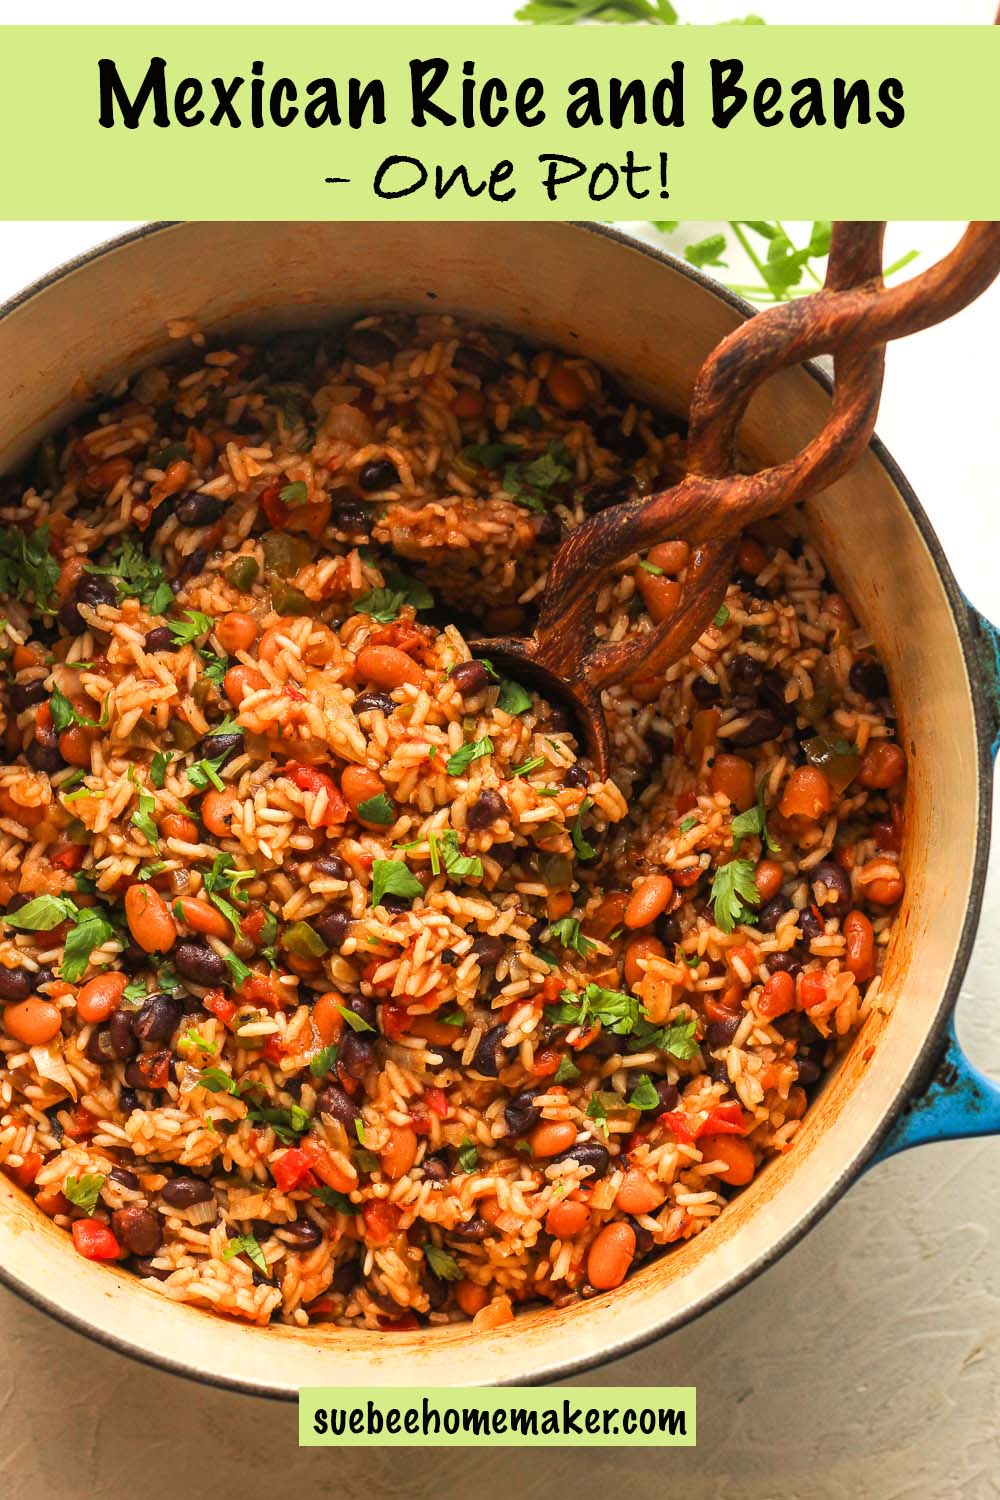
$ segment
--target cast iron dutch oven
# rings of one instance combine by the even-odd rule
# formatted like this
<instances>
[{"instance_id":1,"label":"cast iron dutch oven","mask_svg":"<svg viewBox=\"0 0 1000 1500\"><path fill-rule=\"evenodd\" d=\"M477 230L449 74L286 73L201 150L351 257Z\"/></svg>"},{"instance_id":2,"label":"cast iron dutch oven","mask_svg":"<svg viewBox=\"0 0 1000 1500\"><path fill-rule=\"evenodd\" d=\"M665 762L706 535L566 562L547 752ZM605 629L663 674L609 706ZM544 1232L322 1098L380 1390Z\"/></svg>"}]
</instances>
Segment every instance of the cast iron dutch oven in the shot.
<instances>
[{"instance_id":1,"label":"cast iron dutch oven","mask_svg":"<svg viewBox=\"0 0 1000 1500\"><path fill-rule=\"evenodd\" d=\"M905 898L886 973L887 1012L870 1017L835 1076L826 1084L792 1150L769 1166L708 1232L644 1267L616 1292L561 1309L527 1313L506 1327L475 1337L467 1324L388 1335L337 1329L251 1328L163 1298L124 1273L88 1262L6 1177L0 1175L0 1277L6 1285L75 1328L129 1354L195 1378L257 1394L290 1397L303 1385L427 1385L535 1382L576 1373L675 1329L752 1279L805 1233L874 1159L920 1141L1000 1131L1000 1092L962 1058L950 1022L977 925L988 853L992 763L1000 723L994 631L967 605L916 496L877 440L853 473L806 507L813 536L888 668L909 761ZM11 472L44 434L57 429L79 409L73 389L107 390L116 378L170 352L167 320L192 316L205 331L263 332L342 321L380 308L435 309L509 327L541 343L583 350L656 405L683 411L703 357L751 310L702 275L609 229L561 224L361 224L213 223L154 226L111 242L30 287L0 311L0 473ZM829 408L828 389L819 371L797 367L770 380L749 409L745 444L760 462L785 458L819 429Z\"/></svg>"}]
</instances>

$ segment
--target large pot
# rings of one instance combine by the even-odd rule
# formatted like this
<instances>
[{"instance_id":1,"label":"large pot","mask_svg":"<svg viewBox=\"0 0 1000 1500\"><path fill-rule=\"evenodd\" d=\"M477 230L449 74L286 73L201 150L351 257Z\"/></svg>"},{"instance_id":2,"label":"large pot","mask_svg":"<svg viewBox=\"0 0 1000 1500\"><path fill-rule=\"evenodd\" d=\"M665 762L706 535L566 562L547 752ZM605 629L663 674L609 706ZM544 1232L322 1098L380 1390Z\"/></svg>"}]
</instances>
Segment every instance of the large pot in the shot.
<instances>
[{"instance_id":1,"label":"large pot","mask_svg":"<svg viewBox=\"0 0 1000 1500\"><path fill-rule=\"evenodd\" d=\"M886 452L876 442L857 471L808 507L816 540L888 666L910 763L906 895L885 977L890 1014L871 1017L807 1118L793 1150L773 1162L708 1232L645 1267L614 1293L565 1308L529 1313L494 1333L472 1336L468 1325L388 1335L330 1329L251 1328L167 1300L123 1273L87 1262L8 1179L0 1175L0 1279L40 1307L118 1349L190 1376L254 1393L287 1397L308 1385L434 1385L536 1381L579 1371L674 1329L750 1280L805 1232L877 1155L923 1138L1000 1130L1000 1094L960 1057L949 1022L976 929L988 850L992 751L998 728L995 638L964 600L921 507ZM701 359L749 310L691 269L603 228L557 224L212 224L163 225L118 239L30 288L0 312L0 473L12 469L39 439L71 417L80 376L96 390L169 350L167 319L190 315L204 328L257 332L343 319L379 308L446 309L590 355L655 403L683 410ZM761 461L788 455L821 427L829 397L817 371L794 370L772 380L750 408L744 442Z\"/></svg>"}]
</instances>

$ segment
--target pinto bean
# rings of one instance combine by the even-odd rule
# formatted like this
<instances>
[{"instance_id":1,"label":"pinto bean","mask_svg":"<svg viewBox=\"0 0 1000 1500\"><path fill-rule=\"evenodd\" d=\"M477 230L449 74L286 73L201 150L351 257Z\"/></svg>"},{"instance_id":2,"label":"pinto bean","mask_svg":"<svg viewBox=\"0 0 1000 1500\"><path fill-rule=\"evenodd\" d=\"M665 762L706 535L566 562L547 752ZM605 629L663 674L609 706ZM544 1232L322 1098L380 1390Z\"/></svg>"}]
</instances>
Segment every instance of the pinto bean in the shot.
<instances>
[{"instance_id":1,"label":"pinto bean","mask_svg":"<svg viewBox=\"0 0 1000 1500\"><path fill-rule=\"evenodd\" d=\"M709 776L709 789L715 795L724 794L731 804L741 812L751 807L755 800L754 770L749 761L742 757L720 752L716 757Z\"/></svg>"},{"instance_id":2,"label":"pinto bean","mask_svg":"<svg viewBox=\"0 0 1000 1500\"><path fill-rule=\"evenodd\" d=\"M553 1157L563 1154L575 1143L576 1129L572 1122L546 1120L537 1125L529 1137L532 1153L538 1157Z\"/></svg>"},{"instance_id":3,"label":"pinto bean","mask_svg":"<svg viewBox=\"0 0 1000 1500\"><path fill-rule=\"evenodd\" d=\"M426 678L423 669L409 656L398 648L386 645L371 645L363 648L358 654L355 665L358 676L363 680L374 683L378 687L390 690L398 688L404 684L421 686Z\"/></svg>"},{"instance_id":4,"label":"pinto bean","mask_svg":"<svg viewBox=\"0 0 1000 1500\"><path fill-rule=\"evenodd\" d=\"M390 1125L389 1130L389 1140L380 1153L380 1161L382 1170L386 1176L395 1181L405 1175L413 1165L418 1147L418 1138L414 1130L408 1126Z\"/></svg>"},{"instance_id":5,"label":"pinto bean","mask_svg":"<svg viewBox=\"0 0 1000 1500\"><path fill-rule=\"evenodd\" d=\"M214 936L223 940L229 940L232 936L231 924L217 909L208 902L195 897L181 896L174 901L174 913L183 922L194 931L202 934Z\"/></svg>"},{"instance_id":6,"label":"pinto bean","mask_svg":"<svg viewBox=\"0 0 1000 1500\"><path fill-rule=\"evenodd\" d=\"M587 404L587 387L577 372L564 363L558 362L553 364L545 380L546 389L553 400L562 410L569 412L580 410Z\"/></svg>"},{"instance_id":7,"label":"pinto bean","mask_svg":"<svg viewBox=\"0 0 1000 1500\"><path fill-rule=\"evenodd\" d=\"M224 651L231 656L241 651L249 651L257 636L257 625L252 616L240 611L231 611L224 615L215 626L215 633Z\"/></svg>"},{"instance_id":8,"label":"pinto bean","mask_svg":"<svg viewBox=\"0 0 1000 1500\"><path fill-rule=\"evenodd\" d=\"M366 767L348 764L341 776L341 792L355 816L360 816L359 808L362 803L377 797L385 792L385 786L377 772Z\"/></svg>"},{"instance_id":9,"label":"pinto bean","mask_svg":"<svg viewBox=\"0 0 1000 1500\"><path fill-rule=\"evenodd\" d=\"M626 1277L634 1258L636 1246L636 1233L630 1224L617 1220L604 1226L591 1244L587 1259L587 1275L589 1283L598 1290L608 1290L619 1286Z\"/></svg>"},{"instance_id":10,"label":"pinto bean","mask_svg":"<svg viewBox=\"0 0 1000 1500\"><path fill-rule=\"evenodd\" d=\"M631 1168L626 1171L615 1200L615 1207L627 1215L645 1214L652 1212L664 1202L665 1190L637 1168Z\"/></svg>"},{"instance_id":11,"label":"pinto bean","mask_svg":"<svg viewBox=\"0 0 1000 1500\"><path fill-rule=\"evenodd\" d=\"M124 900L125 913L130 932L138 944L148 953L170 951L176 939L176 925L159 893L148 884L136 882L127 888Z\"/></svg>"},{"instance_id":12,"label":"pinto bean","mask_svg":"<svg viewBox=\"0 0 1000 1500\"><path fill-rule=\"evenodd\" d=\"M753 1152L747 1143L739 1137L731 1135L710 1135L702 1138L699 1144L705 1162L716 1160L724 1162L728 1170L719 1174L727 1184L734 1186L744 1186L752 1180L756 1170Z\"/></svg>"},{"instance_id":13,"label":"pinto bean","mask_svg":"<svg viewBox=\"0 0 1000 1500\"><path fill-rule=\"evenodd\" d=\"M868 745L864 753L856 779L861 785L871 789L887 790L898 784L906 771L906 755L898 744L884 740L875 740Z\"/></svg>"},{"instance_id":14,"label":"pinto bean","mask_svg":"<svg viewBox=\"0 0 1000 1500\"><path fill-rule=\"evenodd\" d=\"M584 1202L568 1199L553 1206L546 1215L545 1226L547 1232L557 1238L562 1239L571 1238L585 1230L589 1225L591 1216L589 1208Z\"/></svg>"},{"instance_id":15,"label":"pinto bean","mask_svg":"<svg viewBox=\"0 0 1000 1500\"><path fill-rule=\"evenodd\" d=\"M754 877L755 882L762 901L769 902L776 896L784 880L784 872L781 865L775 860L763 859L757 864Z\"/></svg>"},{"instance_id":16,"label":"pinto bean","mask_svg":"<svg viewBox=\"0 0 1000 1500\"><path fill-rule=\"evenodd\" d=\"M654 574L639 565L634 576L637 589L654 624L658 624L669 618L675 611L681 595L681 588L679 583L665 575Z\"/></svg>"},{"instance_id":17,"label":"pinto bean","mask_svg":"<svg viewBox=\"0 0 1000 1500\"><path fill-rule=\"evenodd\" d=\"M223 690L233 707L239 707L245 697L266 687L267 683L263 675L257 669L239 663L227 671L223 679Z\"/></svg>"},{"instance_id":18,"label":"pinto bean","mask_svg":"<svg viewBox=\"0 0 1000 1500\"><path fill-rule=\"evenodd\" d=\"M235 788L228 787L221 791L211 790L205 793L201 805L201 817L207 829L219 839L231 836L231 821L234 805L239 800Z\"/></svg>"},{"instance_id":19,"label":"pinto bean","mask_svg":"<svg viewBox=\"0 0 1000 1500\"><path fill-rule=\"evenodd\" d=\"M646 876L634 890L624 913L624 923L627 928L634 929L648 926L663 912L673 899L674 887L671 878L666 874Z\"/></svg>"},{"instance_id":20,"label":"pinto bean","mask_svg":"<svg viewBox=\"0 0 1000 1500\"><path fill-rule=\"evenodd\" d=\"M816 822L831 810L832 792L830 782L822 770L812 766L801 766L793 770L784 787L779 805L781 815L788 818L801 817Z\"/></svg>"},{"instance_id":21,"label":"pinto bean","mask_svg":"<svg viewBox=\"0 0 1000 1500\"><path fill-rule=\"evenodd\" d=\"M44 1045L57 1035L61 1026L61 1014L58 1007L49 1001L33 996L21 1002L7 1006L3 1014L3 1025L9 1035L26 1046Z\"/></svg>"},{"instance_id":22,"label":"pinto bean","mask_svg":"<svg viewBox=\"0 0 1000 1500\"><path fill-rule=\"evenodd\" d=\"M662 942L657 937L642 935L632 939L626 948L623 967L626 983L633 988L645 978L645 972L640 966L640 960L665 956L666 951Z\"/></svg>"},{"instance_id":23,"label":"pinto bean","mask_svg":"<svg viewBox=\"0 0 1000 1500\"><path fill-rule=\"evenodd\" d=\"M83 985L78 993L76 1002L77 1012L81 1020L89 1024L99 1024L107 1020L118 1005L127 982L127 976L123 973L111 971L96 976Z\"/></svg>"},{"instance_id":24,"label":"pinto bean","mask_svg":"<svg viewBox=\"0 0 1000 1500\"><path fill-rule=\"evenodd\" d=\"M854 910L846 915L842 924L846 953L845 960L846 966L859 982L870 979L875 973L874 933L871 923L862 911Z\"/></svg>"}]
</instances>

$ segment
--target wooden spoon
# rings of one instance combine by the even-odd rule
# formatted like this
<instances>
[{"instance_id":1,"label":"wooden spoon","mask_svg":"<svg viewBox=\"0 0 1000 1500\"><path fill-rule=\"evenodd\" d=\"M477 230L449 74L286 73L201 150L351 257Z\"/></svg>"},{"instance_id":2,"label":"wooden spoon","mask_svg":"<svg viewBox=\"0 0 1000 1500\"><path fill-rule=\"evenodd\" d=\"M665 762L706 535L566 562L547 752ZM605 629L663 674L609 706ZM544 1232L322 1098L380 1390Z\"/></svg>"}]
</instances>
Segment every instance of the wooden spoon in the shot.
<instances>
[{"instance_id":1,"label":"wooden spoon","mask_svg":"<svg viewBox=\"0 0 1000 1500\"><path fill-rule=\"evenodd\" d=\"M972 223L950 255L903 285L885 288L882 277L883 222L841 222L834 225L824 289L811 296L777 305L749 319L718 345L700 369L692 396L686 478L673 488L602 510L574 531L555 553L541 599L536 627L530 636L476 640L471 650L575 711L582 737L599 777L609 775L610 743L600 696L603 688L660 673L688 650L712 621L724 597L742 529L812 495L841 478L862 457L873 431L881 394L886 343L945 320L976 298L1000 272L1000 223ZM754 393L775 372L822 354L834 355L835 377L830 414L822 430L791 459L749 475L735 473L737 428ZM618 564L653 545L678 538L692 547L676 611L648 631L612 644L595 637L597 595Z\"/></svg>"}]
</instances>

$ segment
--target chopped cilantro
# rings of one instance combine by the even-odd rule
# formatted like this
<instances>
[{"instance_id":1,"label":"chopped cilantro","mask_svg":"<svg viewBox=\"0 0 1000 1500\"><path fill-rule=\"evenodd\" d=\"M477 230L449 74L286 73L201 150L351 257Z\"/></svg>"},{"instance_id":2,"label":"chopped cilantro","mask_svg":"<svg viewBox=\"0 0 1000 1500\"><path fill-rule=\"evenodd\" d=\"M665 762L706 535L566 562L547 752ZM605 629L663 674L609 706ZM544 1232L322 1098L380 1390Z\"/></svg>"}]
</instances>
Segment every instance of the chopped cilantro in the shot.
<instances>
[{"instance_id":1,"label":"chopped cilantro","mask_svg":"<svg viewBox=\"0 0 1000 1500\"><path fill-rule=\"evenodd\" d=\"M246 1234L230 1239L222 1253L222 1259L227 1261L239 1254L245 1254L260 1271L267 1274L268 1270L267 1262L256 1238L251 1234Z\"/></svg>"},{"instance_id":2,"label":"chopped cilantro","mask_svg":"<svg viewBox=\"0 0 1000 1500\"><path fill-rule=\"evenodd\" d=\"M546 454L527 462L508 465L503 472L502 488L515 502L537 512L545 511L550 497L549 493L555 485L569 481L573 478L568 451L560 440L553 440L549 445Z\"/></svg>"},{"instance_id":3,"label":"chopped cilantro","mask_svg":"<svg viewBox=\"0 0 1000 1500\"><path fill-rule=\"evenodd\" d=\"M93 1212L106 1179L103 1174L85 1174L78 1179L73 1175L67 1176L63 1189L63 1193L70 1203L84 1211L89 1217Z\"/></svg>"},{"instance_id":4,"label":"chopped cilantro","mask_svg":"<svg viewBox=\"0 0 1000 1500\"><path fill-rule=\"evenodd\" d=\"M734 841L734 850L738 848L740 843L744 837L756 835L760 836L770 852L781 853L781 846L776 843L767 829L764 795L766 782L765 777L759 784L756 805L736 817L732 822L731 829Z\"/></svg>"},{"instance_id":5,"label":"chopped cilantro","mask_svg":"<svg viewBox=\"0 0 1000 1500\"><path fill-rule=\"evenodd\" d=\"M308 502L308 485L303 481L296 481L283 486L279 492L279 500L290 507L295 508L304 505Z\"/></svg>"},{"instance_id":6,"label":"chopped cilantro","mask_svg":"<svg viewBox=\"0 0 1000 1500\"><path fill-rule=\"evenodd\" d=\"M165 783L166 772L172 758L168 753L161 751L156 751L153 757L150 768L150 780L155 789L162 789Z\"/></svg>"},{"instance_id":7,"label":"chopped cilantro","mask_svg":"<svg viewBox=\"0 0 1000 1500\"><path fill-rule=\"evenodd\" d=\"M627 1101L629 1107L644 1110L656 1108L659 1103L659 1096L655 1086L647 1074L641 1073L636 1081L636 1085Z\"/></svg>"},{"instance_id":8,"label":"chopped cilantro","mask_svg":"<svg viewBox=\"0 0 1000 1500\"><path fill-rule=\"evenodd\" d=\"M730 611L724 603L719 609L713 618L713 625L720 628L726 624L730 617Z\"/></svg>"},{"instance_id":9,"label":"chopped cilantro","mask_svg":"<svg viewBox=\"0 0 1000 1500\"><path fill-rule=\"evenodd\" d=\"M158 830L152 816L156 808L156 800L151 793L139 788L137 797L138 807L131 817L131 824L138 829L152 849L159 852L159 841Z\"/></svg>"},{"instance_id":10,"label":"chopped cilantro","mask_svg":"<svg viewBox=\"0 0 1000 1500\"><path fill-rule=\"evenodd\" d=\"M380 793L363 801L358 806L358 814L366 821L381 825L391 825L395 820L396 814L392 803L385 793Z\"/></svg>"},{"instance_id":11,"label":"chopped cilantro","mask_svg":"<svg viewBox=\"0 0 1000 1500\"><path fill-rule=\"evenodd\" d=\"M241 1087L240 1083L220 1067L214 1066L200 1070L198 1080L199 1084L210 1092L217 1093L224 1092L231 1095L239 1095Z\"/></svg>"},{"instance_id":12,"label":"chopped cilantro","mask_svg":"<svg viewBox=\"0 0 1000 1500\"><path fill-rule=\"evenodd\" d=\"M508 679L504 679L501 684L496 707L511 715L518 715L532 708L533 700L531 694L518 682Z\"/></svg>"},{"instance_id":13,"label":"chopped cilantro","mask_svg":"<svg viewBox=\"0 0 1000 1500\"><path fill-rule=\"evenodd\" d=\"M410 901L423 894L423 887L402 860L374 860L372 867L371 903L374 908L380 906L386 895L392 895Z\"/></svg>"},{"instance_id":14,"label":"chopped cilantro","mask_svg":"<svg viewBox=\"0 0 1000 1500\"><path fill-rule=\"evenodd\" d=\"M371 590L368 594L356 600L354 606L359 612L368 614L379 623L389 623L397 618L402 608L408 604L418 611L434 608L434 596L424 583L400 571L386 572L385 576L385 586Z\"/></svg>"},{"instance_id":15,"label":"chopped cilantro","mask_svg":"<svg viewBox=\"0 0 1000 1500\"><path fill-rule=\"evenodd\" d=\"M591 797L584 797L571 831L572 842L578 856L582 860L589 860L595 858L597 852L587 839L583 830L583 818L586 812L592 807L593 803Z\"/></svg>"},{"instance_id":16,"label":"chopped cilantro","mask_svg":"<svg viewBox=\"0 0 1000 1500\"><path fill-rule=\"evenodd\" d=\"M633 995L607 989L595 983L589 983L580 995L567 989L562 992L559 1002L546 1010L547 1017L559 1024L570 1026L582 1026L591 1020L599 1021L607 1031L624 1036L634 1030L640 1018L640 1002Z\"/></svg>"},{"instance_id":17,"label":"chopped cilantro","mask_svg":"<svg viewBox=\"0 0 1000 1500\"><path fill-rule=\"evenodd\" d=\"M116 584L119 602L126 597L137 597L151 615L163 614L173 603L174 593L165 580L162 567L143 552L140 546L129 537L125 537L116 556L108 566L87 565L87 572L112 577Z\"/></svg>"},{"instance_id":18,"label":"chopped cilantro","mask_svg":"<svg viewBox=\"0 0 1000 1500\"><path fill-rule=\"evenodd\" d=\"M585 959L595 950L595 943L581 933L579 919L568 916L550 924L549 931L551 936L560 942L564 948L573 950Z\"/></svg>"},{"instance_id":19,"label":"chopped cilantro","mask_svg":"<svg viewBox=\"0 0 1000 1500\"><path fill-rule=\"evenodd\" d=\"M462 1142L457 1151L457 1161L463 1172L470 1174L475 1171L478 1164L478 1152L474 1143L467 1140Z\"/></svg>"},{"instance_id":20,"label":"chopped cilantro","mask_svg":"<svg viewBox=\"0 0 1000 1500\"><path fill-rule=\"evenodd\" d=\"M731 932L737 924L747 923L752 925L757 921L753 908L760 904L760 895L754 879L755 865L749 860L736 859L718 868L713 879L711 894L716 924L723 932Z\"/></svg>"},{"instance_id":21,"label":"chopped cilantro","mask_svg":"<svg viewBox=\"0 0 1000 1500\"><path fill-rule=\"evenodd\" d=\"M207 635L213 628L214 622L211 616L199 611L190 609L185 611L185 617L182 621L172 622L169 627L173 642L179 646L189 644L201 635Z\"/></svg>"},{"instance_id":22,"label":"chopped cilantro","mask_svg":"<svg viewBox=\"0 0 1000 1500\"><path fill-rule=\"evenodd\" d=\"M375 1032L375 1028L360 1015L356 1012L338 1004L337 1008L349 1027L356 1032Z\"/></svg>"},{"instance_id":23,"label":"chopped cilantro","mask_svg":"<svg viewBox=\"0 0 1000 1500\"><path fill-rule=\"evenodd\" d=\"M51 613L55 607L55 588L60 572L59 565L49 550L49 528L45 525L27 534L15 526L0 528L0 594L23 600L30 596L33 601L35 614Z\"/></svg>"},{"instance_id":24,"label":"chopped cilantro","mask_svg":"<svg viewBox=\"0 0 1000 1500\"><path fill-rule=\"evenodd\" d=\"M336 1044L329 1044L316 1053L309 1062L310 1073L317 1078L326 1075L333 1067L339 1054L339 1050Z\"/></svg>"},{"instance_id":25,"label":"chopped cilantro","mask_svg":"<svg viewBox=\"0 0 1000 1500\"><path fill-rule=\"evenodd\" d=\"M436 1246L428 1242L424 1247L424 1253L429 1267L434 1276L440 1279L451 1281L457 1281L462 1279L463 1273L456 1259L450 1251Z\"/></svg>"},{"instance_id":26,"label":"chopped cilantro","mask_svg":"<svg viewBox=\"0 0 1000 1500\"><path fill-rule=\"evenodd\" d=\"M542 767L546 764L546 759L542 756L535 756L528 759L522 763L512 768L511 775L519 777L523 777Z\"/></svg>"},{"instance_id":27,"label":"chopped cilantro","mask_svg":"<svg viewBox=\"0 0 1000 1500\"><path fill-rule=\"evenodd\" d=\"M698 819L693 816L689 816L682 821L679 826L679 832L683 834L689 831L697 825Z\"/></svg>"},{"instance_id":28,"label":"chopped cilantro","mask_svg":"<svg viewBox=\"0 0 1000 1500\"><path fill-rule=\"evenodd\" d=\"M456 776L465 771L471 763L478 759L492 754L494 748L492 739L487 735L478 740L465 744L458 750L450 755L446 763L446 769L449 775Z\"/></svg>"},{"instance_id":29,"label":"chopped cilantro","mask_svg":"<svg viewBox=\"0 0 1000 1500\"><path fill-rule=\"evenodd\" d=\"M325 1185L321 1184L310 1188L310 1193L326 1206L332 1208L335 1212L347 1215L356 1215L359 1211L359 1207L351 1202L350 1198L346 1195Z\"/></svg>"},{"instance_id":30,"label":"chopped cilantro","mask_svg":"<svg viewBox=\"0 0 1000 1500\"><path fill-rule=\"evenodd\" d=\"M574 1083L580 1076L580 1070L572 1061L568 1054L564 1054L561 1058L554 1076L555 1083Z\"/></svg>"},{"instance_id":31,"label":"chopped cilantro","mask_svg":"<svg viewBox=\"0 0 1000 1500\"><path fill-rule=\"evenodd\" d=\"M512 458L522 451L519 446L499 442L467 445L460 450L458 456L467 462L477 464L489 471L498 470L507 459Z\"/></svg>"}]
</instances>

